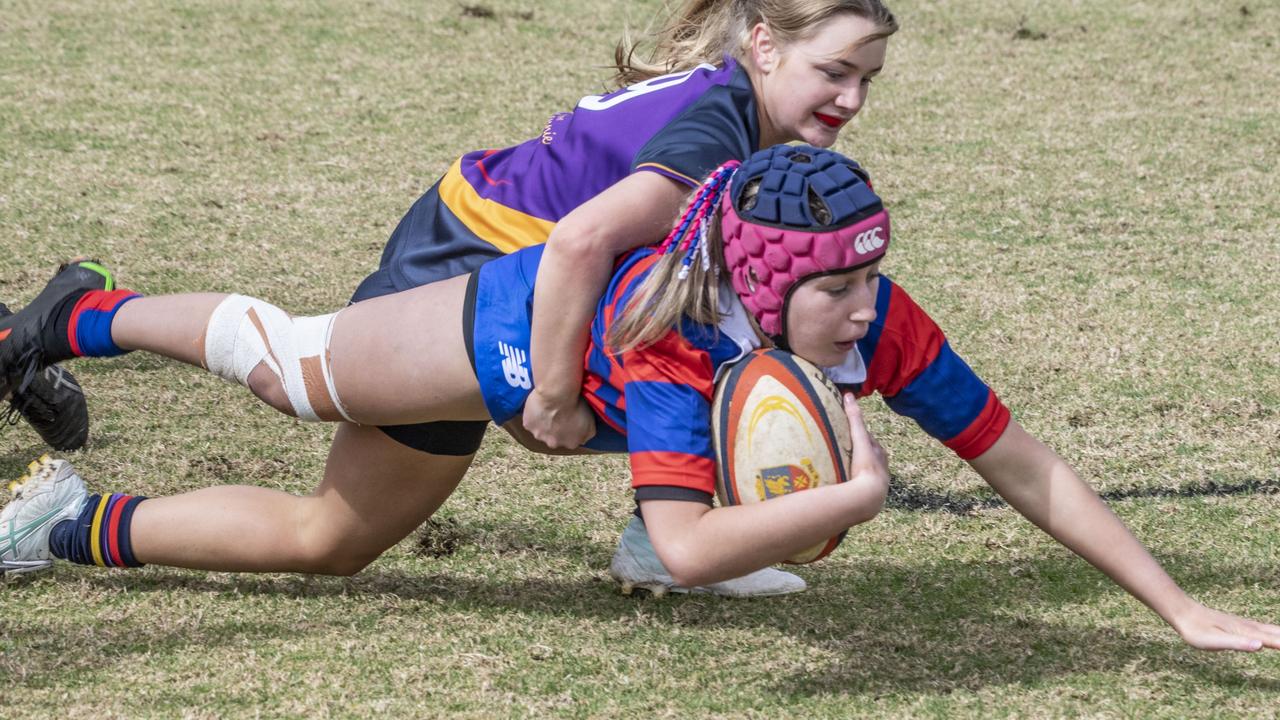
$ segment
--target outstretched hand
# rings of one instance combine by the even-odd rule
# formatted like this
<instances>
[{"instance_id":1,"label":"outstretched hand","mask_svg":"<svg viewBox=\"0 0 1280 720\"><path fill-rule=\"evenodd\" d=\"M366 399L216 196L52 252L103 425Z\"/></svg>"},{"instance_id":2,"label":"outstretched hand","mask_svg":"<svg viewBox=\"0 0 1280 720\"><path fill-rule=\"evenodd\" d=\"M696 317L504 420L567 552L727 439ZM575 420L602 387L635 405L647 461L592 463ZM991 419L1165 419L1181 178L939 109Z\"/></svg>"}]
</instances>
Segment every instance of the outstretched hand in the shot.
<instances>
[{"instance_id":1,"label":"outstretched hand","mask_svg":"<svg viewBox=\"0 0 1280 720\"><path fill-rule=\"evenodd\" d=\"M522 420L523 427L536 440L552 449L571 449L579 447L596 434L595 415L580 396L576 396L568 403L553 401L543 396L535 387L526 400Z\"/></svg>"},{"instance_id":2,"label":"outstretched hand","mask_svg":"<svg viewBox=\"0 0 1280 720\"><path fill-rule=\"evenodd\" d=\"M887 495L890 480L890 476L886 451L868 431L859 406L853 394L845 392L843 396L843 403L851 433L852 449L848 475L850 480L879 485Z\"/></svg>"},{"instance_id":3,"label":"outstretched hand","mask_svg":"<svg viewBox=\"0 0 1280 720\"><path fill-rule=\"evenodd\" d=\"M1252 652L1267 648L1280 650L1280 626L1255 621L1213 609L1197 603L1173 623L1183 640L1199 649L1214 651L1232 650Z\"/></svg>"}]
</instances>

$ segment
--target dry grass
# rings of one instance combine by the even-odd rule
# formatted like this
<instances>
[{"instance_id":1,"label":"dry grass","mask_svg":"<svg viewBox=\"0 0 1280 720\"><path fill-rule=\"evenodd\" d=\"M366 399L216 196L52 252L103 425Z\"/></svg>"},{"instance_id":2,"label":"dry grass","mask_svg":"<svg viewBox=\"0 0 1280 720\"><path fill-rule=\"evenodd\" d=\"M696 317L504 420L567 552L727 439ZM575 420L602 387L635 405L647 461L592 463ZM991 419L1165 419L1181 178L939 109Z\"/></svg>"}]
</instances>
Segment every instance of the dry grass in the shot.
<instances>
[{"instance_id":1,"label":"dry grass","mask_svg":"<svg viewBox=\"0 0 1280 720\"><path fill-rule=\"evenodd\" d=\"M1211 656L1188 650L1149 612L1005 508L950 512L892 509L805 575L811 592L764 603L694 597L657 602L619 597L603 572L630 505L624 461L531 457L495 436L425 546L411 538L355 579L223 575L152 568L127 574L71 568L0 590L0 716L296 716L1099 717L1276 716L1280 669L1276 656ZM1265 3L894 2L903 25L868 108L839 147L869 166L896 215L891 273L941 321L955 345L1032 429L1101 489L1117 493L1116 509L1194 595L1238 612L1275 618L1280 502L1275 494L1143 496L1153 489L1280 483L1280 313L1279 115L1274 111L1280 9ZM0 301L25 303L59 259L83 251L106 259L130 285L152 292L218 288L260 294L299 312L327 311L343 303L401 214L461 150L514 143L607 79L603 66L624 24L644 26L656 2L312 3L19 2L4 2L0 31ZM95 442L73 458L95 485L157 495L232 480L304 492L319 474L331 429L284 421L219 381L150 357L134 357L76 367L90 392ZM977 502L989 496L972 472L905 422L876 410L873 422L893 455L898 484L914 500ZM0 469L13 476L40 448L30 431L15 427L0 438Z\"/></svg>"}]
</instances>

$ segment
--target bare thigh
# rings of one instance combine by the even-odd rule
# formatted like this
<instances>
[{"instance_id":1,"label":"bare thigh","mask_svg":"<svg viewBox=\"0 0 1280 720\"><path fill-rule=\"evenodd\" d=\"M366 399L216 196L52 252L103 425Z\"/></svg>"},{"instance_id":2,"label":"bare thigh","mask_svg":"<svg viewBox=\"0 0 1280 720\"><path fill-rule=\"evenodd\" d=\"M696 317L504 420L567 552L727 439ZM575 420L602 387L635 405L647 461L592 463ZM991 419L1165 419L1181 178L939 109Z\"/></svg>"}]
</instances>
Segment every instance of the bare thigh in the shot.
<instances>
[{"instance_id":1,"label":"bare thigh","mask_svg":"<svg viewBox=\"0 0 1280 720\"><path fill-rule=\"evenodd\" d=\"M400 541L428 519L454 491L474 459L474 455L460 456L433 455L402 445L376 428L343 424L337 432L326 465L324 478L312 496L325 510L322 515L313 519L323 524L312 529L313 535L327 536L329 545L350 545L351 551L334 551L334 556L345 558L352 566L341 570L357 570Z\"/></svg>"},{"instance_id":2,"label":"bare thigh","mask_svg":"<svg viewBox=\"0 0 1280 720\"><path fill-rule=\"evenodd\" d=\"M467 276L463 276L360 302L342 311L336 320L329 348L336 390L350 416L360 423L382 425L408 424L441 420L488 420L476 375L469 360L463 332L462 316Z\"/></svg>"}]
</instances>

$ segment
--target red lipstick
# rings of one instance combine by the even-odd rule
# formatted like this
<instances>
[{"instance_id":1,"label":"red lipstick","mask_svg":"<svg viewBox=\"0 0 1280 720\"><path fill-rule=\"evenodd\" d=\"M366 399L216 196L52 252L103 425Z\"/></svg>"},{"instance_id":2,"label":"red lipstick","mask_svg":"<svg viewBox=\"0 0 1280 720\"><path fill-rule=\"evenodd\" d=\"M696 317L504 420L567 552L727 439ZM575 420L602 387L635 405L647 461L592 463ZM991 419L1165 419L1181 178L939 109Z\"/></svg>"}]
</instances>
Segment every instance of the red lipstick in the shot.
<instances>
[{"instance_id":1,"label":"red lipstick","mask_svg":"<svg viewBox=\"0 0 1280 720\"><path fill-rule=\"evenodd\" d=\"M812 114L821 122L829 127L835 128L840 126L844 123L843 119L838 117L824 114L822 113L816 112Z\"/></svg>"}]
</instances>

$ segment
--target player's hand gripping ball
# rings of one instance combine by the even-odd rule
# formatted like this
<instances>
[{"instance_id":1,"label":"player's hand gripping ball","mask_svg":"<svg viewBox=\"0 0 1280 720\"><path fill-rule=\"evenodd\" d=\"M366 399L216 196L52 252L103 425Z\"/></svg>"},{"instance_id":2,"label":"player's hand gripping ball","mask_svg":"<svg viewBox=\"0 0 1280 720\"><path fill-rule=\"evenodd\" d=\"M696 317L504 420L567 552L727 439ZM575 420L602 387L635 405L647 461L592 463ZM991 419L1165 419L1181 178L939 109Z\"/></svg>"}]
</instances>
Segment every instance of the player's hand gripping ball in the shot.
<instances>
[{"instance_id":1,"label":"player's hand gripping ball","mask_svg":"<svg viewBox=\"0 0 1280 720\"><path fill-rule=\"evenodd\" d=\"M852 444L850 431L838 389L817 367L800 357L775 349L757 350L730 368L717 384L712 413L712 435L717 458L717 494L723 506L752 503L807 489L847 481ZM843 533L791 557L786 561L795 564L812 563L830 553L843 540Z\"/></svg>"}]
</instances>

